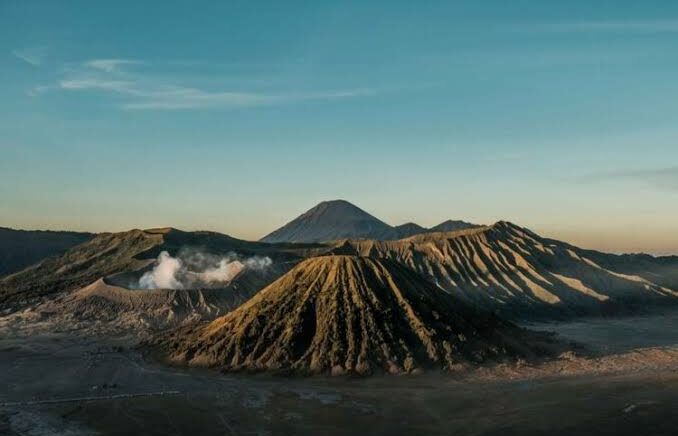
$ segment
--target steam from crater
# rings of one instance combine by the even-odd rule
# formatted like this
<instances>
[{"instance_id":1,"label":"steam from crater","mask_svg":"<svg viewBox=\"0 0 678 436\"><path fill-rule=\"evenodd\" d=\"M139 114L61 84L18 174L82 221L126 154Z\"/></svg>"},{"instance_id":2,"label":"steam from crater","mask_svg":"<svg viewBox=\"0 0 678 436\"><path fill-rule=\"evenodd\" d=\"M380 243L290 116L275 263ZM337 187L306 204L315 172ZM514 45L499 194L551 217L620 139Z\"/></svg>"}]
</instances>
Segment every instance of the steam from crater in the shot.
<instances>
[{"instance_id":1,"label":"steam from crater","mask_svg":"<svg viewBox=\"0 0 678 436\"><path fill-rule=\"evenodd\" d=\"M170 256L168 252L164 251L158 256L155 267L151 271L146 272L139 280L139 287L143 289L154 289L158 288L169 289L179 289L183 287L182 283L177 279L177 275L182 268L182 264L181 260Z\"/></svg>"},{"instance_id":2,"label":"steam from crater","mask_svg":"<svg viewBox=\"0 0 678 436\"><path fill-rule=\"evenodd\" d=\"M226 285L245 269L256 270L263 270L272 264L272 260L268 257L255 256L247 258L241 258L236 253L231 253L225 256L217 256L199 251L188 249L184 249L174 258L166 250L160 253L152 270L145 272L139 280L138 289L176 289L212 287L222 284Z\"/></svg>"}]
</instances>

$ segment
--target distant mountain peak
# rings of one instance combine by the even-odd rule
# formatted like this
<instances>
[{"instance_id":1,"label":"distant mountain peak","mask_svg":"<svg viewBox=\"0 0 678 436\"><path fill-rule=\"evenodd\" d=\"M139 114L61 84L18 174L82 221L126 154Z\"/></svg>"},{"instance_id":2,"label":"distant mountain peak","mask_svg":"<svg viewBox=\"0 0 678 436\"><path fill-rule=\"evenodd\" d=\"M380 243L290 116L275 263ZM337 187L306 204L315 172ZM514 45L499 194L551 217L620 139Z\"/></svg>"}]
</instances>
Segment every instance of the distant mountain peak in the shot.
<instances>
[{"instance_id":1,"label":"distant mountain peak","mask_svg":"<svg viewBox=\"0 0 678 436\"><path fill-rule=\"evenodd\" d=\"M454 220L448 219L437 225L440 226L449 225L459 223L465 221L458 220Z\"/></svg>"},{"instance_id":2,"label":"distant mountain peak","mask_svg":"<svg viewBox=\"0 0 678 436\"><path fill-rule=\"evenodd\" d=\"M427 229L415 223L411 222L409 222L396 226L394 229L397 235L397 239L402 239L418 234L427 232Z\"/></svg>"},{"instance_id":3,"label":"distant mountain peak","mask_svg":"<svg viewBox=\"0 0 678 436\"><path fill-rule=\"evenodd\" d=\"M317 206L324 205L348 206L351 207L358 208L358 207L346 200L342 199L335 199L333 200L325 200L320 202Z\"/></svg>"},{"instance_id":4,"label":"distant mountain peak","mask_svg":"<svg viewBox=\"0 0 678 436\"><path fill-rule=\"evenodd\" d=\"M367 217L377 220L376 218L357 206L345 200L340 199L336 200L324 201L305 212L302 216L314 216L322 214L340 214Z\"/></svg>"},{"instance_id":5,"label":"distant mountain peak","mask_svg":"<svg viewBox=\"0 0 678 436\"><path fill-rule=\"evenodd\" d=\"M478 225L470 223L465 221L459 220L453 220L449 219L429 229L430 232L446 232L462 230L478 227Z\"/></svg>"},{"instance_id":6,"label":"distant mountain peak","mask_svg":"<svg viewBox=\"0 0 678 436\"><path fill-rule=\"evenodd\" d=\"M261 241L270 243L285 242L325 242L334 240L353 239L398 240L422 233L437 232L446 232L478 227L477 225L461 221L448 220L430 229L425 228L415 223L410 222L394 227L380 220L357 206L343 199L338 199L321 202L282 227L264 237Z\"/></svg>"},{"instance_id":7,"label":"distant mountain peak","mask_svg":"<svg viewBox=\"0 0 678 436\"><path fill-rule=\"evenodd\" d=\"M323 201L299 216L284 226L264 237L260 241L273 243L278 242L319 242L343 239L390 239L394 234L393 228L362 209L345 200L340 200Z\"/></svg>"},{"instance_id":8,"label":"distant mountain peak","mask_svg":"<svg viewBox=\"0 0 678 436\"><path fill-rule=\"evenodd\" d=\"M400 225L396 226L396 228L415 228L426 229L416 223L412 222L407 222Z\"/></svg>"}]
</instances>

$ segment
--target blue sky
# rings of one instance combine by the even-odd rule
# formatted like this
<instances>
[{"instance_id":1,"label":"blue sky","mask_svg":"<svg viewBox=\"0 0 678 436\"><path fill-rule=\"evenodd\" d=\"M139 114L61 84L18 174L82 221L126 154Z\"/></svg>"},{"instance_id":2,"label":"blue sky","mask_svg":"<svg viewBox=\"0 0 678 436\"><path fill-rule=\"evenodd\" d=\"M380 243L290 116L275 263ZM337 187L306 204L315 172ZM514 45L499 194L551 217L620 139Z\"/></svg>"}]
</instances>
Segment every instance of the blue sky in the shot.
<instances>
[{"instance_id":1,"label":"blue sky","mask_svg":"<svg viewBox=\"0 0 678 436\"><path fill-rule=\"evenodd\" d=\"M506 218L544 234L589 247L615 251L678 252L678 3L674 1L622 1L346 2L142 2L2 1L0 10L0 225L24 228L80 229L97 231L170 225L187 229L209 229L256 239L324 199L346 198L393 225L412 220L427 226L451 218L487 223Z\"/></svg>"}]
</instances>

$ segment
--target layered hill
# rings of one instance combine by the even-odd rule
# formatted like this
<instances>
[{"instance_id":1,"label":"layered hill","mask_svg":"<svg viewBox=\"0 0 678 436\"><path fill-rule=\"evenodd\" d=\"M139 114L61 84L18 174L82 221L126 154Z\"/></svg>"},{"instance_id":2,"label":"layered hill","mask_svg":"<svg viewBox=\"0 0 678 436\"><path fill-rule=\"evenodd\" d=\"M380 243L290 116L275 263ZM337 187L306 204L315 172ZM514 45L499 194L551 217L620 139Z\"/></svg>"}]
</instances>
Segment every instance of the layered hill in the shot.
<instances>
[{"instance_id":1,"label":"layered hill","mask_svg":"<svg viewBox=\"0 0 678 436\"><path fill-rule=\"evenodd\" d=\"M262 238L262 242L278 243L283 242L324 242L342 239L360 239L393 240L400 239L421 233L466 229L479 226L461 221L448 220L430 229L425 228L414 223L408 223L394 227L380 220L354 205L344 200L335 200L322 202L282 227Z\"/></svg>"},{"instance_id":2,"label":"layered hill","mask_svg":"<svg viewBox=\"0 0 678 436\"><path fill-rule=\"evenodd\" d=\"M15 328L26 328L37 329L43 322L51 331L62 330L80 329L94 333L109 333L122 332L143 335L155 330L161 330L199 321L213 319L228 312L246 301L259 289L263 279L239 278L221 288L172 290L168 289L132 290L110 284L103 278L81 289L49 299L33 308L4 317L3 321Z\"/></svg>"},{"instance_id":3,"label":"layered hill","mask_svg":"<svg viewBox=\"0 0 678 436\"><path fill-rule=\"evenodd\" d=\"M397 262L426 277L440 288L476 305L510 318L543 318L637 312L653 306L678 302L678 258L656 258L646 255L620 256L580 249L562 242L544 238L528 230L507 222L500 222L491 226L454 232L422 234L398 241L339 241L331 253L368 256Z\"/></svg>"},{"instance_id":4,"label":"layered hill","mask_svg":"<svg viewBox=\"0 0 678 436\"><path fill-rule=\"evenodd\" d=\"M9 228L0 227L0 276L5 275L19 271L47 257L60 254L72 247L92 239L95 235L90 233L63 231L49 231L17 230Z\"/></svg>"},{"instance_id":5,"label":"layered hill","mask_svg":"<svg viewBox=\"0 0 678 436\"><path fill-rule=\"evenodd\" d=\"M139 273L151 267L160 253L164 251L174 254L185 248L191 248L215 255L234 253L244 256L265 255L272 259L272 268L279 276L301 259L304 252L313 247L284 245L278 246L262 243L245 241L214 232L185 232L169 228L163 229L135 230L118 233L103 233L96 236L91 240L70 249L61 255L48 258L24 270L0 279L0 310L15 310L37 301L44 297L66 291L73 291L89 284L101 278L119 274L126 274L138 277Z\"/></svg>"},{"instance_id":6,"label":"layered hill","mask_svg":"<svg viewBox=\"0 0 678 436\"><path fill-rule=\"evenodd\" d=\"M544 337L517 327L482 311L439 289L411 270L391 261L352 256L321 256L305 260L234 311L207 324L186 327L160 337L154 344L168 360L178 364L219 367L228 370L271 370L301 373L366 374L377 372L401 373L427 368L450 370L465 365L532 357L546 353Z\"/></svg>"}]
</instances>

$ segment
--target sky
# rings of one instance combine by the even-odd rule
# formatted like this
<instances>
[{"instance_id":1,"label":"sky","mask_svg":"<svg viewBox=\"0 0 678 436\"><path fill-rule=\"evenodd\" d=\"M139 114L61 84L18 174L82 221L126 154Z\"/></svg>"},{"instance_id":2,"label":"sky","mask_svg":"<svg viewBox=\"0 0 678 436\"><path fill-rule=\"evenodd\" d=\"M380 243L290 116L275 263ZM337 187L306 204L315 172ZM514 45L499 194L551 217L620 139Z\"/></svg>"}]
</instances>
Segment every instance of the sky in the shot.
<instances>
[{"instance_id":1,"label":"sky","mask_svg":"<svg viewBox=\"0 0 678 436\"><path fill-rule=\"evenodd\" d=\"M118 2L0 0L0 227L110 231L163 226L220 231L246 240L259 238L323 200L345 198L392 225L413 221L428 227L449 218L488 224L503 219L584 247L616 252L678 253L678 1L571 1L283 2L232 1L214 2Z\"/></svg>"}]
</instances>

